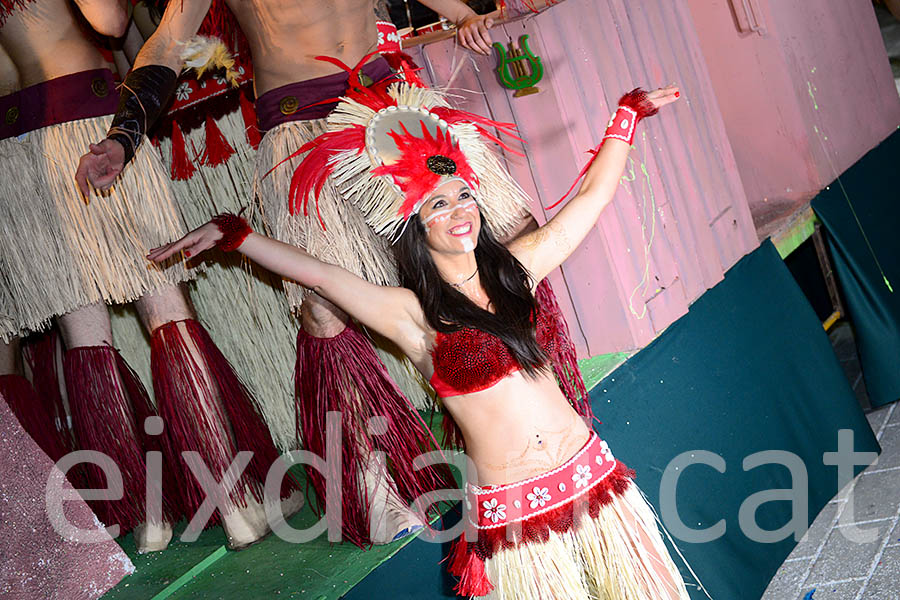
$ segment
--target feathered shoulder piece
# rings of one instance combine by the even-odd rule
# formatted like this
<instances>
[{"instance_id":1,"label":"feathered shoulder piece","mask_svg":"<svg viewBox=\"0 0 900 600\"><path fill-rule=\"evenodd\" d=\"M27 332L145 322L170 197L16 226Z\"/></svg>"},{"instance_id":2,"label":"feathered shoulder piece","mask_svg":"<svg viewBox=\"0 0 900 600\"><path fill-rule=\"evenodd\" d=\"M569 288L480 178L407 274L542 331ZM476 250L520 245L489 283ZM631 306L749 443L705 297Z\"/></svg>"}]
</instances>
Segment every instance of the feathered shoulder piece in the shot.
<instances>
[{"instance_id":1,"label":"feathered shoulder piece","mask_svg":"<svg viewBox=\"0 0 900 600\"><path fill-rule=\"evenodd\" d=\"M349 72L348 89L337 105L327 118L327 132L301 147L276 167L293 158L308 153L293 174L289 198L291 213L301 210L307 213L311 198L316 201L325 182L331 177L343 196L360 208L370 226L378 233L394 240L401 233L408 218L417 212L428 196L448 178L462 178L475 191L486 186L496 198L506 198L505 208L525 206L528 200L493 154L488 143L494 142L513 152L494 131L516 138L514 124L497 122L475 114L451 108L441 92L393 76L367 87L360 82L359 72L368 55L354 69L328 57L317 57L333 63ZM494 223L492 217L499 217L500 230L504 229L504 218L488 209L485 216Z\"/></svg>"},{"instance_id":2,"label":"feathered shoulder piece","mask_svg":"<svg viewBox=\"0 0 900 600\"><path fill-rule=\"evenodd\" d=\"M208 71L222 70L226 81L236 89L240 84L240 74L236 69L236 60L225 44L217 37L196 35L182 45L180 56L185 69L194 69L198 80Z\"/></svg>"}]
</instances>

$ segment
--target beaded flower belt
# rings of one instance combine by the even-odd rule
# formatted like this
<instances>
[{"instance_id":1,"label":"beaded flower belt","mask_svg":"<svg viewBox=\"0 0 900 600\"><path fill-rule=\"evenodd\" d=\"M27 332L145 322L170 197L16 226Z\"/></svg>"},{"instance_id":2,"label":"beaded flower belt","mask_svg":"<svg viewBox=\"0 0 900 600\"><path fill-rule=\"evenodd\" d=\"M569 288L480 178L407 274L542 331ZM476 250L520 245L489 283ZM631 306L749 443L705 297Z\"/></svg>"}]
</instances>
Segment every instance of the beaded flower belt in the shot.
<instances>
[{"instance_id":1,"label":"beaded flower belt","mask_svg":"<svg viewBox=\"0 0 900 600\"><path fill-rule=\"evenodd\" d=\"M466 505L470 525L480 530L496 529L541 515L573 501L588 492L607 478L615 470L617 463L607 443L592 432L589 440L576 454L562 465L546 473L514 483L499 486L481 487L466 484ZM477 508L477 523L474 515Z\"/></svg>"}]
</instances>

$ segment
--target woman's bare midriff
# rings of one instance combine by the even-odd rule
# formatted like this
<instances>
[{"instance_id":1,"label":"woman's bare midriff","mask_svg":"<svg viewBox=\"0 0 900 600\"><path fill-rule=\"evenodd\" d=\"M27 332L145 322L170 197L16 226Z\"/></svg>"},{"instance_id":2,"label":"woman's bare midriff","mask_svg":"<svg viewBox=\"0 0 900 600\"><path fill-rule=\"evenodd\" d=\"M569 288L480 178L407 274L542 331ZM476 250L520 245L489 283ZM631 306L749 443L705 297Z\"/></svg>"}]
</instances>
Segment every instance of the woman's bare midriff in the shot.
<instances>
[{"instance_id":1,"label":"woman's bare midriff","mask_svg":"<svg viewBox=\"0 0 900 600\"><path fill-rule=\"evenodd\" d=\"M377 47L376 21L372 0L332 0L325 2L318 0L228 0L228 5L236 15L252 51L256 92L258 96L274 88L339 72L339 67L316 59L319 55L337 58L351 67Z\"/></svg>"},{"instance_id":2,"label":"woman's bare midriff","mask_svg":"<svg viewBox=\"0 0 900 600\"><path fill-rule=\"evenodd\" d=\"M514 482L548 471L562 464L577 452L589 440L590 430L561 392L553 375L548 373L543 374L537 379L530 379L521 372L515 372L487 390L443 399L444 404L460 428L466 441L466 453L477 469L476 476L469 479L479 485L496 485Z\"/></svg>"}]
</instances>

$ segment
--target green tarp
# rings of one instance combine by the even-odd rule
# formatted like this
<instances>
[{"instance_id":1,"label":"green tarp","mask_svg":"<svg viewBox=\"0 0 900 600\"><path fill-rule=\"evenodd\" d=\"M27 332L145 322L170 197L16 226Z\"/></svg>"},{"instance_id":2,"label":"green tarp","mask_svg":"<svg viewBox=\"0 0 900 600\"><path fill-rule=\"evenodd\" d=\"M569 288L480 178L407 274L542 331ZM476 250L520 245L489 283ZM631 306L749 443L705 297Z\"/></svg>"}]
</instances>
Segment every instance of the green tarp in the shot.
<instances>
[{"instance_id":1,"label":"green tarp","mask_svg":"<svg viewBox=\"0 0 900 600\"><path fill-rule=\"evenodd\" d=\"M823 465L823 453L837 449L839 429L853 430L857 452L878 451L878 446L818 320L772 245L768 242L732 267L724 280L692 305L690 312L596 386L591 395L596 416L604 423L596 427L618 458L637 470L637 481L652 502L658 507L661 476L674 457L685 452L707 451L722 457L725 472L703 465L684 467L677 488L677 506L680 518L687 527L704 528L725 520L726 533L715 541L701 544L678 543L715 600L758 600L776 570L795 544L792 537L776 543L757 543L746 536L739 525L740 504L757 491L792 487L790 471L784 465L768 464L744 471L743 459L760 451L782 450L796 455L809 479L808 524L838 490L837 468ZM440 561L446 548L416 540L378 568L344 597L354 600L374 598L420 599L453 597ZM754 515L757 525L764 530L776 530L791 520L789 501L765 502ZM705 597L693 589L693 598Z\"/></svg>"},{"instance_id":2,"label":"green tarp","mask_svg":"<svg viewBox=\"0 0 900 600\"><path fill-rule=\"evenodd\" d=\"M873 406L880 406L900 399L900 206L899 202L900 172L896 163L900 157L900 130L860 160L813 200L812 207L827 229L829 246L847 310L853 325L867 391ZM890 282L893 293L885 282L884 277Z\"/></svg>"}]
</instances>

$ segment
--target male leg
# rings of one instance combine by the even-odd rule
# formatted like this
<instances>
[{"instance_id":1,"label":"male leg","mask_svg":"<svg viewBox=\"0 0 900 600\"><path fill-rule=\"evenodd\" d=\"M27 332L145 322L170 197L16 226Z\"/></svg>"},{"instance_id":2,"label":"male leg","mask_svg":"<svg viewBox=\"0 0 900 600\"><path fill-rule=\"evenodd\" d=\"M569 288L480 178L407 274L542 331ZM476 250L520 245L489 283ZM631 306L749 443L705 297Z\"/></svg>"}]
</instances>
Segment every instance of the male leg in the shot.
<instances>
[{"instance_id":1,"label":"male leg","mask_svg":"<svg viewBox=\"0 0 900 600\"><path fill-rule=\"evenodd\" d=\"M143 386L112 345L112 335L107 308L103 303L94 303L61 316L59 324L65 346L64 367L67 391L78 449L102 452L110 458L114 467L121 472L123 488L121 497L92 504L104 524L117 524L125 531L134 529L136 546L139 552L162 550L168 545L172 535L171 522L177 512L173 486L162 486L164 513L147 519L147 472L144 449L148 436L144 432L145 422L156 413ZM106 475L94 465L87 465L84 471L89 487L97 489L108 488L110 483Z\"/></svg>"},{"instance_id":2,"label":"male leg","mask_svg":"<svg viewBox=\"0 0 900 600\"><path fill-rule=\"evenodd\" d=\"M249 464L227 497L215 499L220 507L219 515L231 547L242 548L256 541L269 531L263 506L263 487L268 471L279 456L254 399L196 318L185 296L178 287L168 286L145 295L136 302L142 322L151 337L151 368L156 400L177 460L176 472L188 517L192 516L205 500L206 492L185 460L183 452L196 452L214 477L220 482L239 452L248 451L253 453ZM289 483L282 486L283 510L289 515L302 506L302 498Z\"/></svg>"}]
</instances>

